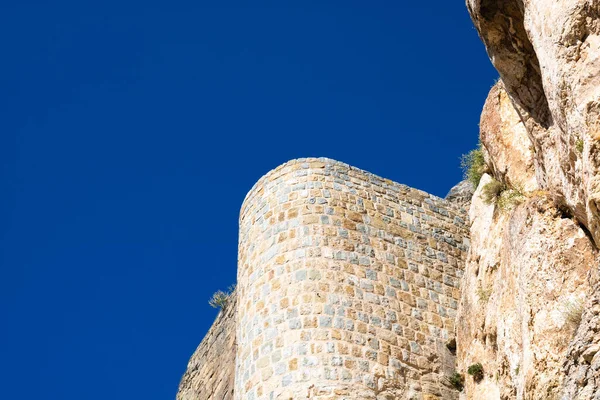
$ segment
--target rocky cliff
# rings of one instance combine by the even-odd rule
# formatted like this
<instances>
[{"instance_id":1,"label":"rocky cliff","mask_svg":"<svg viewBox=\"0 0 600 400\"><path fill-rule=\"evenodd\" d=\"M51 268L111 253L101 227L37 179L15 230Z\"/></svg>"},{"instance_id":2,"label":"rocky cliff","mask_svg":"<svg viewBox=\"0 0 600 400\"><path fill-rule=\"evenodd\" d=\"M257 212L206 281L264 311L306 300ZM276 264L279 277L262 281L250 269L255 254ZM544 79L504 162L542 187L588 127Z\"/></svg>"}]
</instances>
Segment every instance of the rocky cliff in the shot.
<instances>
[{"instance_id":1,"label":"rocky cliff","mask_svg":"<svg viewBox=\"0 0 600 400\"><path fill-rule=\"evenodd\" d=\"M597 289L598 261L597 248L600 238L598 206L600 191L598 170L600 129L600 2L595 0L582 1L512 0L467 0L468 9L501 79L491 90L481 116L480 135L487 173L480 181L470 208L471 246L466 264L457 324L458 371L467 371L470 366L480 363L484 372L481 381L468 378L461 397L471 399L600 399L599 354L600 307Z\"/></svg>"}]
</instances>

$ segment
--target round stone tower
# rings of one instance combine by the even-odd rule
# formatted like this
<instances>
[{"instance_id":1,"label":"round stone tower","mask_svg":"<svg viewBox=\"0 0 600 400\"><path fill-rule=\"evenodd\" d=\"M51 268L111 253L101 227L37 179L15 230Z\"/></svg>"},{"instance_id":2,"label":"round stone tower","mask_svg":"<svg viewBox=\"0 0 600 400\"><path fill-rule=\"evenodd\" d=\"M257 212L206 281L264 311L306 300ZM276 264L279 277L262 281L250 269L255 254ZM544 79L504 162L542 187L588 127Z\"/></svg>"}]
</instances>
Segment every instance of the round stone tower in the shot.
<instances>
[{"instance_id":1,"label":"round stone tower","mask_svg":"<svg viewBox=\"0 0 600 400\"><path fill-rule=\"evenodd\" d=\"M250 191L243 204L240 217L235 398L239 400L282 399L455 399L458 394L443 381L454 369L454 358L445 344L453 334L461 271L468 243L468 229L464 210L436 197L329 159L299 159L287 163L268 173Z\"/></svg>"}]
</instances>

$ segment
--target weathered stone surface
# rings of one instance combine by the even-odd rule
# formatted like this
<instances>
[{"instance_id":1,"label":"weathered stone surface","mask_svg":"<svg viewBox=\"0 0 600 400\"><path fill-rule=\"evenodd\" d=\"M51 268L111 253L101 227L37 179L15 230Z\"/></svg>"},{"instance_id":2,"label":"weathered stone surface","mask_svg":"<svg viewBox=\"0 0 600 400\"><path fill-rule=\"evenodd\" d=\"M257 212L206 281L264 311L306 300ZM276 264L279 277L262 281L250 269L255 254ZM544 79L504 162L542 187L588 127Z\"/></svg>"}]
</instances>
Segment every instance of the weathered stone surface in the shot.
<instances>
[{"instance_id":1,"label":"weathered stone surface","mask_svg":"<svg viewBox=\"0 0 600 400\"><path fill-rule=\"evenodd\" d=\"M445 377L454 371L454 357L444 345L453 333L462 267L468 245L466 215L462 208L429 194L386 180L345 164L327 159L301 159L284 164L263 177L249 193L242 208L240 223L236 380L235 399L245 399L455 399L458 393L447 384Z\"/></svg>"},{"instance_id":2,"label":"weathered stone surface","mask_svg":"<svg viewBox=\"0 0 600 400\"><path fill-rule=\"evenodd\" d=\"M232 400L234 387L236 342L235 338L236 310L236 297L234 292L227 304L219 313L214 323L189 361L187 369L180 383L177 395L177 400Z\"/></svg>"},{"instance_id":3,"label":"weathered stone surface","mask_svg":"<svg viewBox=\"0 0 600 400\"><path fill-rule=\"evenodd\" d=\"M600 66L600 2L596 0L467 0L468 9L491 58L502 79L490 92L481 117L481 138L488 166L495 179L510 184L521 183L528 194L524 204L507 211L481 202L480 193L490 177L483 178L471 206L471 247L465 273L457 333L459 368L466 368L470 363L481 362L486 372L484 380L477 385L468 379L463 397L471 399L585 399L600 398L597 369L600 364L596 349L600 339L597 335L599 325L597 283L597 247L600 237L598 208L599 186Z\"/></svg>"},{"instance_id":4,"label":"weathered stone surface","mask_svg":"<svg viewBox=\"0 0 600 400\"><path fill-rule=\"evenodd\" d=\"M481 188L492 179L486 174L474 196L470 212L471 222L471 247L462 284L462 297L457 320L458 369L465 372L470 364L482 363L485 373L483 381L477 384L469 377L466 382L465 399L557 399L564 376L562 370L568 346L576 328L569 321L572 305L586 298L592 291L588 275L596 264L596 255L592 244L582 229L571 219L566 217L554 205L551 199L541 194L535 194L513 210L500 210L492 204L485 204L481 198Z\"/></svg>"},{"instance_id":5,"label":"weathered stone surface","mask_svg":"<svg viewBox=\"0 0 600 400\"><path fill-rule=\"evenodd\" d=\"M448 193L445 198L448 201L452 202L468 209L469 205L475 189L470 181L466 180L463 180L453 187L451 189Z\"/></svg>"},{"instance_id":6,"label":"weathered stone surface","mask_svg":"<svg viewBox=\"0 0 600 400\"><path fill-rule=\"evenodd\" d=\"M516 186L523 190L530 191L538 189L538 185L535 174L533 152L533 146L525 128L506 91L500 80L492 88L485 103L480 120L480 138L486 162L495 178L500 181L512 186Z\"/></svg>"},{"instance_id":7,"label":"weathered stone surface","mask_svg":"<svg viewBox=\"0 0 600 400\"><path fill-rule=\"evenodd\" d=\"M523 122L534 150L535 173L540 187L549 191L575 215L591 232L596 244L600 244L600 223L599 214L600 194L599 156L600 122L600 0L466 0L469 12L520 118Z\"/></svg>"},{"instance_id":8,"label":"weathered stone surface","mask_svg":"<svg viewBox=\"0 0 600 400\"><path fill-rule=\"evenodd\" d=\"M600 283L597 266L590 272L590 281L593 289L589 297L581 302L583 312L580 324L577 328L575 335L570 344L563 365L563 372L565 376L561 389L561 399L594 400L600 398Z\"/></svg>"}]
</instances>

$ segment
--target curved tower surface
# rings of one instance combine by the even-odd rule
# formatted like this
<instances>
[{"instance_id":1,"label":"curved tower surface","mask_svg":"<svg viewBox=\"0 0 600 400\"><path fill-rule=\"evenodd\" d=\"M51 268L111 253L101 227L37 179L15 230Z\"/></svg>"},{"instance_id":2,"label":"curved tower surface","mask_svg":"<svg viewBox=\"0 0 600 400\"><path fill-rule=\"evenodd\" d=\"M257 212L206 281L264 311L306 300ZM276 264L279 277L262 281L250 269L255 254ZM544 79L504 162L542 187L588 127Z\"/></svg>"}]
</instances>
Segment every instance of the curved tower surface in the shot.
<instances>
[{"instance_id":1,"label":"curved tower surface","mask_svg":"<svg viewBox=\"0 0 600 400\"><path fill-rule=\"evenodd\" d=\"M273 170L259 180L248 194L241 209L240 222L236 316L235 387L233 396L237 400L296 399L455 399L458 393L448 385L446 377L454 371L454 357L445 345L454 335L454 320L459 298L459 282L468 245L468 229L465 211L458 206L432 195L379 177L337 161L313 158L293 160Z\"/></svg>"}]
</instances>

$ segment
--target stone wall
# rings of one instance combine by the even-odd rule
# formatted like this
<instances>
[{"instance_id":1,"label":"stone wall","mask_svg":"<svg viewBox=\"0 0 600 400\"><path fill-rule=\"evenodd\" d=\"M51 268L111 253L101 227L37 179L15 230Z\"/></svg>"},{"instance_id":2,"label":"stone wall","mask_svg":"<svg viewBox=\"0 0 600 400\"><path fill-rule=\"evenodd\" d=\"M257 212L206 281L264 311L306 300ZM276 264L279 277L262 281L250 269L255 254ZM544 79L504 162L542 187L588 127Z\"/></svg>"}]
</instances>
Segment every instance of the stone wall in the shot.
<instances>
[{"instance_id":1,"label":"stone wall","mask_svg":"<svg viewBox=\"0 0 600 400\"><path fill-rule=\"evenodd\" d=\"M454 334L454 322L465 255L469 243L465 212L456 205L421 191L395 183L342 163L326 159L300 159L284 164L264 176L248 194L241 211L239 246L235 398L240 400L312 398L317 399L457 399L457 392L448 386L445 377L454 371L454 357L444 345Z\"/></svg>"},{"instance_id":2,"label":"stone wall","mask_svg":"<svg viewBox=\"0 0 600 400\"><path fill-rule=\"evenodd\" d=\"M235 335L236 313L236 297L234 292L227 305L221 310L212 326L199 346L190 359L187 369L180 383L176 400L206 400L210 399L221 400L233 400L233 394L236 345Z\"/></svg>"}]
</instances>

